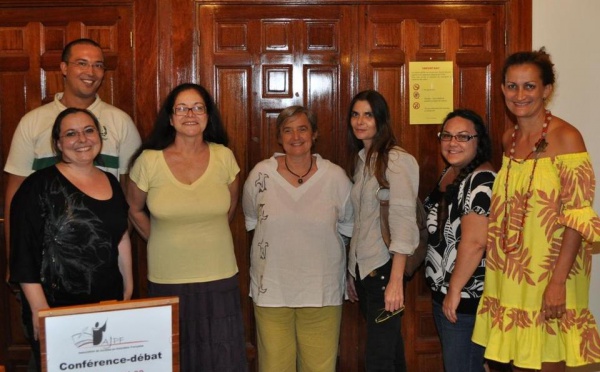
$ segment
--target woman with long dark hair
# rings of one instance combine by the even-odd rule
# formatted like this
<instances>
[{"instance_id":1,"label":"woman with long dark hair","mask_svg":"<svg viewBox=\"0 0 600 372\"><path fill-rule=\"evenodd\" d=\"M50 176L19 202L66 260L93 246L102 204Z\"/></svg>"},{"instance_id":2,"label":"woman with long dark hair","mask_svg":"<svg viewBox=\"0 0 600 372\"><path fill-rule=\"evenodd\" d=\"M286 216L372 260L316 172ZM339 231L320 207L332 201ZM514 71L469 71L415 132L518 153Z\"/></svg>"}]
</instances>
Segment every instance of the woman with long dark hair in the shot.
<instances>
[{"instance_id":1,"label":"woman with long dark hair","mask_svg":"<svg viewBox=\"0 0 600 372\"><path fill-rule=\"evenodd\" d=\"M216 107L212 98L205 88L195 84L181 84L167 96L156 120L153 131L133 160L127 194L130 205L130 218L137 231L148 241L148 292L150 296L178 296L180 301L180 362L182 371L246 371L246 362L237 267L229 222L233 217L239 194L238 166L232 152L226 146L227 138Z\"/></svg>"},{"instance_id":2,"label":"woman with long dark hair","mask_svg":"<svg viewBox=\"0 0 600 372\"><path fill-rule=\"evenodd\" d=\"M366 362L366 371L383 371L398 372L407 370L401 330L401 312L404 307L404 294L403 281L406 258L413 253L419 243L419 232L416 222L416 204L419 180L419 169L416 160L399 146L392 130L388 105L383 96L375 90L367 90L357 94L351 102L348 115L348 139L353 161L351 168L354 183L351 194L355 217L353 232L348 260L348 293L351 301L359 301L361 310L367 321ZM389 220L391 235L391 242L388 249L382 238L380 223L380 206L377 193L381 185L389 189Z\"/></svg>"}]
</instances>

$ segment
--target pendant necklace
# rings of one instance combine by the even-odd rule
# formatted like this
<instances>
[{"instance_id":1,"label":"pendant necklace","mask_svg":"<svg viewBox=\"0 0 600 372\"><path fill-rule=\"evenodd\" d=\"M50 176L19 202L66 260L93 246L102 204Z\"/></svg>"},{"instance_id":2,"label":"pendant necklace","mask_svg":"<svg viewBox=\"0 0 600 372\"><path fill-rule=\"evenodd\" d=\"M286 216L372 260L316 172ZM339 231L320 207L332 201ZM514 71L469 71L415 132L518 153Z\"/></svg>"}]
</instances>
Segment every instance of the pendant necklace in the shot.
<instances>
[{"instance_id":1,"label":"pendant necklace","mask_svg":"<svg viewBox=\"0 0 600 372\"><path fill-rule=\"evenodd\" d=\"M505 253L509 253L521 248L522 244L522 234L528 210L528 206L529 200L532 195L532 184L538 160L540 155L546 148L548 144L546 138L549 124L552 119L551 112L547 110L545 114L545 120L542 126L542 130L540 138L535 144L530 153L523 160L518 160L514 158L516 143L516 137L519 127L517 123L512 134L512 144L509 153L509 159L507 167L506 177L504 187L504 217L502 221L502 248ZM524 195L523 206L523 210L520 219L517 219L518 226L516 239L511 247L509 247L509 231L512 217L509 211L509 205L511 202L508 195L508 189L509 177L512 163L524 164L532 155L535 155L527 189Z\"/></svg>"},{"instance_id":2,"label":"pendant necklace","mask_svg":"<svg viewBox=\"0 0 600 372\"><path fill-rule=\"evenodd\" d=\"M287 170L290 173L296 177L298 177L298 181L297 179L298 184L303 184L304 180L302 179L307 176L310 172L312 168L313 162L313 157L312 155L310 156L311 162L310 160L310 165L307 172L303 175L301 176L291 171L287 163L287 156L284 157L284 163Z\"/></svg>"}]
</instances>

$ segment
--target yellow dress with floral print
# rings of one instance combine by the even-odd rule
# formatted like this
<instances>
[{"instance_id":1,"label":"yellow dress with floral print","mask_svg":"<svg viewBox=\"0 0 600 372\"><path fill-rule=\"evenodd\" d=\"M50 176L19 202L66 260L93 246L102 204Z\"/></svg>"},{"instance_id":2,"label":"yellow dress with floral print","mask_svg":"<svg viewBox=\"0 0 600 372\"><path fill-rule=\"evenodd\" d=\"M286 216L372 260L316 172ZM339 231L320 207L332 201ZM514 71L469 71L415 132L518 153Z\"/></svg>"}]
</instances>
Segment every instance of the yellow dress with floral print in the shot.
<instances>
[{"instance_id":1,"label":"yellow dress with floral print","mask_svg":"<svg viewBox=\"0 0 600 372\"><path fill-rule=\"evenodd\" d=\"M529 159L522 162L512 161L506 188L508 157L503 157L503 164L494 184L489 224L484 291L478 309L472 341L486 347L485 358L505 363L513 362L516 367L540 369L542 362L566 361L568 367L600 362L600 338L595 320L588 307L589 288L592 258L592 242L600 241L600 220L591 205L594 196L595 180L588 152L562 155L552 158ZM578 231L583 237L581 248L569 274L566 285L566 314L560 319L546 320L541 312L542 296L552 274L560 249L565 226ZM506 217L507 247L503 247L504 221ZM521 227L522 237L520 246L518 231ZM526 196L528 190L532 190L530 196ZM507 198L510 205L505 206Z\"/></svg>"}]
</instances>

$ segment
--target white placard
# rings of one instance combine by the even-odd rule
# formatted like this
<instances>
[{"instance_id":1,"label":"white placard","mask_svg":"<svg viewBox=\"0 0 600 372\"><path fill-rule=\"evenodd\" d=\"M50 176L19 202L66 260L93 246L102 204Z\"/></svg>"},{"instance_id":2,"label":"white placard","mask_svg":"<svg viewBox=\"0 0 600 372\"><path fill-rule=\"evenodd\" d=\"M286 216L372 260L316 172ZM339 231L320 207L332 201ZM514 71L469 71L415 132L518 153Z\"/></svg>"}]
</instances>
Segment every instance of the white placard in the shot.
<instances>
[{"instance_id":1,"label":"white placard","mask_svg":"<svg viewBox=\"0 0 600 372\"><path fill-rule=\"evenodd\" d=\"M69 371L120 372L164 372L173 370L172 349L172 306L152 307L48 317L45 319L47 372Z\"/></svg>"}]
</instances>

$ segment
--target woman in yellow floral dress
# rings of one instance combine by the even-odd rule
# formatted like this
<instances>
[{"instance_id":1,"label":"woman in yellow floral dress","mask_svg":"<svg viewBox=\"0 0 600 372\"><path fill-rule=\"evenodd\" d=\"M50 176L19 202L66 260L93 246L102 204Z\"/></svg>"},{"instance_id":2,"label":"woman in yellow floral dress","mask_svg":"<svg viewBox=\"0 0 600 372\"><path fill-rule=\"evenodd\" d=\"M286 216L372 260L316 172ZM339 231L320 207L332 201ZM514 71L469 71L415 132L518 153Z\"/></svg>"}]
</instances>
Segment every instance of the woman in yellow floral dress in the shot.
<instances>
[{"instance_id":1,"label":"woman in yellow floral dress","mask_svg":"<svg viewBox=\"0 0 600 372\"><path fill-rule=\"evenodd\" d=\"M494 185L489 221L486 271L483 296L478 309L473 341L486 347L485 356L493 369L509 363L514 371L538 370L545 371L564 371L567 366L579 366L600 361L600 338L595 320L588 307L588 297L591 268L591 243L600 240L600 220L592 208L595 184L593 169L582 136L575 127L546 110L545 103L552 93L555 77L553 65L543 47L540 51L515 53L506 60L503 70L504 81L502 87L507 107L516 118L517 124L505 132L503 138L504 153L502 166Z\"/></svg>"}]
</instances>

